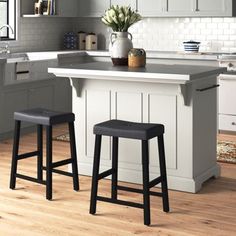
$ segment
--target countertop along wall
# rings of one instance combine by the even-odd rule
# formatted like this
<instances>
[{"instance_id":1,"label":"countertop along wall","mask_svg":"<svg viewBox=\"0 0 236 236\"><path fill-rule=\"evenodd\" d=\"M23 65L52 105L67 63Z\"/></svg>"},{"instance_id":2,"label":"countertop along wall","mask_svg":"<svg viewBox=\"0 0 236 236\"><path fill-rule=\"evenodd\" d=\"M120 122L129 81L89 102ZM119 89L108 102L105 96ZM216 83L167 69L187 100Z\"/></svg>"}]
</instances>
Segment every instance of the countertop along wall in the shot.
<instances>
[{"instance_id":1,"label":"countertop along wall","mask_svg":"<svg viewBox=\"0 0 236 236\"><path fill-rule=\"evenodd\" d=\"M182 42L188 40L195 40L201 42L201 51L220 52L236 52L236 18L230 18L145 18L133 26L129 30L133 35L133 39L134 47L140 47L147 50L166 51L182 51ZM109 36L111 31L106 26L102 24L100 18L78 18L74 20L74 30L78 31L82 30L86 32L95 32L99 38L99 49L107 49L109 44Z\"/></svg>"}]
</instances>

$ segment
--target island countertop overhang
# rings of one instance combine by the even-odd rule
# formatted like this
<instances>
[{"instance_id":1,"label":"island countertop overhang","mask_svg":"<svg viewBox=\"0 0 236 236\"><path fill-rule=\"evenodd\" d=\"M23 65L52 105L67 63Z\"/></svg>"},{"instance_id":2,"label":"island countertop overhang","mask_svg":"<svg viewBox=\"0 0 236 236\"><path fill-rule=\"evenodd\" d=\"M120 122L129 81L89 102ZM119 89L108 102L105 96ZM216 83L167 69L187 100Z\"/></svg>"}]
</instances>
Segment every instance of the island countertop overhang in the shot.
<instances>
[{"instance_id":1,"label":"island countertop overhang","mask_svg":"<svg viewBox=\"0 0 236 236\"><path fill-rule=\"evenodd\" d=\"M185 84L206 77L212 76L216 76L226 71L226 68L203 66L181 65L148 64L143 68L130 68L126 66L113 66L111 62L91 62L87 63L74 63L62 65L53 68L49 68L47 72L55 74L58 77L80 78L91 79L96 79L124 81L145 82L157 83L164 82L162 83Z\"/></svg>"}]
</instances>

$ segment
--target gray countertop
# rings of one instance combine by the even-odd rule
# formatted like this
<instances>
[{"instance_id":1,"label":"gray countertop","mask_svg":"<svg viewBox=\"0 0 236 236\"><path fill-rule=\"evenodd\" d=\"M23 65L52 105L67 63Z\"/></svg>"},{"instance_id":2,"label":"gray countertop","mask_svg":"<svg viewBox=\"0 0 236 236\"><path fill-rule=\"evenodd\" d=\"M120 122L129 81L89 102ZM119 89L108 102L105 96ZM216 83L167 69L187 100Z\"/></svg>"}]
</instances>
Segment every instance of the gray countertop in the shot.
<instances>
[{"instance_id":1,"label":"gray countertop","mask_svg":"<svg viewBox=\"0 0 236 236\"><path fill-rule=\"evenodd\" d=\"M24 54L27 56L30 61L37 60L46 60L57 59L58 55L66 55L81 54L85 53L90 56L110 57L109 56L109 52L105 50L89 51L77 51L79 50L71 51L66 51L60 50L62 51L53 51L29 52L17 53L13 53L7 56L8 55L0 55L0 63L5 63L9 57L14 58L15 55L15 57L19 57L19 55ZM165 59L169 59L196 60L204 60L217 61L222 54L223 53L212 53L208 52L190 53L171 51L147 51L147 58Z\"/></svg>"},{"instance_id":2,"label":"gray countertop","mask_svg":"<svg viewBox=\"0 0 236 236\"><path fill-rule=\"evenodd\" d=\"M226 68L212 67L201 66L179 65L148 64L145 68L130 68L126 66L113 66L111 62L91 62L89 63L83 63L81 64L75 63L64 65L59 66L54 68L49 68L48 72L60 77L80 78L95 79L118 80L130 81L147 82L155 82L174 83L183 84L194 81L194 80L213 75L217 75L227 70Z\"/></svg>"}]
</instances>

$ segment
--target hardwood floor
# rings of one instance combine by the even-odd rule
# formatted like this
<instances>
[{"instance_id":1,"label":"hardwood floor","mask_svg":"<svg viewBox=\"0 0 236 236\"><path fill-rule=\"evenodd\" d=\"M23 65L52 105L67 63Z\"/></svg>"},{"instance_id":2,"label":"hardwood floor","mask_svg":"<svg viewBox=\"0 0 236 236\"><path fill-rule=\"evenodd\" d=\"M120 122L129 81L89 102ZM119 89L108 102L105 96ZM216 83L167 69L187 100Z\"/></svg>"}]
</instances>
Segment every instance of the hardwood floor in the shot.
<instances>
[{"instance_id":1,"label":"hardwood floor","mask_svg":"<svg viewBox=\"0 0 236 236\"><path fill-rule=\"evenodd\" d=\"M235 143L236 139L236 135L229 134L225 133L222 133L218 135L218 139L224 141L234 141Z\"/></svg>"},{"instance_id":2,"label":"hardwood floor","mask_svg":"<svg viewBox=\"0 0 236 236\"><path fill-rule=\"evenodd\" d=\"M77 235L81 236L92 235L100 236L111 235L130 236L128 235L183 236L203 235L226 236L235 235L236 221L236 165L222 164L222 176L216 180L209 180L198 194L192 194L173 191L170 191L170 200L171 212L167 214L162 211L162 203L160 198L156 197L151 197L152 226L148 227L143 225L143 213L141 209L131 208L123 206L119 206L107 203L98 202L97 215L93 216L88 214L90 193L90 185L91 181L90 177L80 176L81 191L77 192L72 191L72 180L68 177L57 175L53 175L53 201L48 202L45 198L45 186L43 186L21 180L17 180L17 189L13 191L9 189L9 177L11 157L12 140L8 140L0 143L0 235L29 235L33 236L42 235ZM69 148L68 143L62 142L54 142L54 160L60 160L69 154ZM36 175L36 159L34 159L22 160L18 167L21 173ZM21 142L21 151L23 152L35 150L35 133L24 135ZM137 194L119 192L120 198L131 200L142 201L142 197ZM101 182L99 190L107 196L110 194L110 182L105 180ZM55 135L61 132L64 127L60 127L54 131Z\"/></svg>"}]
</instances>

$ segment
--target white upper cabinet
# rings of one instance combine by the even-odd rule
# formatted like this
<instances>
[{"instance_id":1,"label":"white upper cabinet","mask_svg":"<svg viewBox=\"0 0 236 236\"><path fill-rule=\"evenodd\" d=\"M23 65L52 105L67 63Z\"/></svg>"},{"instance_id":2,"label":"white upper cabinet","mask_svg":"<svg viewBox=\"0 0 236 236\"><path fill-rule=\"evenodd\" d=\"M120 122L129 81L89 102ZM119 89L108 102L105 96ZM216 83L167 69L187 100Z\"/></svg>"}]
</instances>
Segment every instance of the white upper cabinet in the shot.
<instances>
[{"instance_id":1,"label":"white upper cabinet","mask_svg":"<svg viewBox=\"0 0 236 236\"><path fill-rule=\"evenodd\" d=\"M197 10L196 14L198 14L202 16L233 16L233 1L231 0L197 0L196 9ZM236 5L235 3L234 5ZM235 6L234 7L235 9Z\"/></svg>"},{"instance_id":2,"label":"white upper cabinet","mask_svg":"<svg viewBox=\"0 0 236 236\"><path fill-rule=\"evenodd\" d=\"M236 0L68 0L56 0L56 12L57 16L66 17L101 17L108 8L112 5L130 5L132 9L138 10L139 13L144 17L210 17L219 16L217 17L226 16L231 17L236 15ZM34 1L30 0L21 0L21 15L29 15L33 16L34 12Z\"/></svg>"},{"instance_id":3,"label":"white upper cabinet","mask_svg":"<svg viewBox=\"0 0 236 236\"><path fill-rule=\"evenodd\" d=\"M70 3L68 3L68 0L57 0L56 3L56 15L66 17L77 17L79 14L79 4L78 0L70 0Z\"/></svg>"},{"instance_id":4,"label":"white upper cabinet","mask_svg":"<svg viewBox=\"0 0 236 236\"><path fill-rule=\"evenodd\" d=\"M162 15L165 9L164 8L166 5L163 0L147 0L143 1L142 0L138 1L138 12L144 17L157 17Z\"/></svg>"},{"instance_id":5,"label":"white upper cabinet","mask_svg":"<svg viewBox=\"0 0 236 236\"><path fill-rule=\"evenodd\" d=\"M195 8L194 7L195 3L194 5L195 0L166 0L166 7L165 5L166 14L170 16L177 16L175 15L181 16L185 16L192 15L193 12Z\"/></svg>"},{"instance_id":6,"label":"white upper cabinet","mask_svg":"<svg viewBox=\"0 0 236 236\"><path fill-rule=\"evenodd\" d=\"M111 5L115 5L126 6L131 6L131 8L136 10L137 8L137 1L135 0L111 0Z\"/></svg>"},{"instance_id":7,"label":"white upper cabinet","mask_svg":"<svg viewBox=\"0 0 236 236\"><path fill-rule=\"evenodd\" d=\"M110 0L78 0L80 1L76 0L79 2L79 10L80 14L78 15L85 17L100 17L104 14L105 10L107 10L110 6ZM68 0L67 3L68 5Z\"/></svg>"},{"instance_id":8,"label":"white upper cabinet","mask_svg":"<svg viewBox=\"0 0 236 236\"><path fill-rule=\"evenodd\" d=\"M194 17L199 17L230 16L236 16L236 0L137 0L138 10L142 16L147 17L187 17L185 16Z\"/></svg>"}]
</instances>

